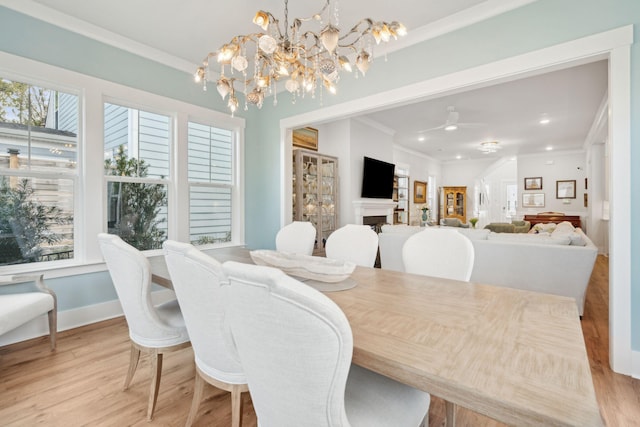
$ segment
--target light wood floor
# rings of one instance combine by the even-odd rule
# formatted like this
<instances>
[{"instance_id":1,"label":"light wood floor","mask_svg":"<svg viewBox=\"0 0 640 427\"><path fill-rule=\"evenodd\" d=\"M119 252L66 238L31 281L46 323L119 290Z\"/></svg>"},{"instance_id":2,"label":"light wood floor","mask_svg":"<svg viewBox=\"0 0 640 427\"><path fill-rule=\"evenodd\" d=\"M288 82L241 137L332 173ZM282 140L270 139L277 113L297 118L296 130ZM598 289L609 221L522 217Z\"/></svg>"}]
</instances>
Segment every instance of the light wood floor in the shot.
<instances>
[{"instance_id":1,"label":"light wood floor","mask_svg":"<svg viewBox=\"0 0 640 427\"><path fill-rule=\"evenodd\" d=\"M187 349L165 356L162 382L154 420L148 424L145 415L148 393L149 366L147 358L143 358L129 391L122 391L129 355L128 330L123 317L59 333L58 350L51 354L46 337L0 348L0 426L31 426L35 425L58 426L183 426L187 416L193 391L194 368L192 350ZM610 371L608 360L608 258L598 257L588 290L585 311L582 323L596 391L603 418L608 426L640 426L640 381ZM195 426L230 426L230 398L228 393L207 387ZM501 426L502 424L460 408L457 419L459 426ZM444 422L444 402L434 397L430 411L430 427L442 426ZM244 427L255 427L257 423L250 398L247 394L244 398Z\"/></svg>"}]
</instances>

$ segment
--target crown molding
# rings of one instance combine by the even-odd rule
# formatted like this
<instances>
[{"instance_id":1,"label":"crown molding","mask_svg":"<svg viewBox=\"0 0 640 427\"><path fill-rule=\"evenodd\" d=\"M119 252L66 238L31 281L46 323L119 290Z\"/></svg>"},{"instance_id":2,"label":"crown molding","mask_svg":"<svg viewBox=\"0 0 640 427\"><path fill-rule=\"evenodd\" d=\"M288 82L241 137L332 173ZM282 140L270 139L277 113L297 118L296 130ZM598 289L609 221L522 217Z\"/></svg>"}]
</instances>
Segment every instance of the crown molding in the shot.
<instances>
[{"instance_id":1,"label":"crown molding","mask_svg":"<svg viewBox=\"0 0 640 427\"><path fill-rule=\"evenodd\" d=\"M425 25L414 29L408 29L408 34L403 38L376 48L374 52L374 57L378 57L443 35L491 18L532 3L539 0L488 0L479 4Z\"/></svg>"},{"instance_id":2,"label":"crown molding","mask_svg":"<svg viewBox=\"0 0 640 427\"><path fill-rule=\"evenodd\" d=\"M187 73L192 74L198 66L188 61L142 43L137 42L131 39L63 13L57 11L51 8L37 3L31 0L0 0L0 5L53 25L125 51Z\"/></svg>"},{"instance_id":3,"label":"crown molding","mask_svg":"<svg viewBox=\"0 0 640 427\"><path fill-rule=\"evenodd\" d=\"M402 146L396 143L393 143L392 148L394 150L401 151L406 153L410 155L417 156L430 161L434 162L438 164L442 164L443 162L444 161L439 160L424 153L419 151Z\"/></svg>"},{"instance_id":4,"label":"crown molding","mask_svg":"<svg viewBox=\"0 0 640 427\"><path fill-rule=\"evenodd\" d=\"M593 122L585 140L583 147L585 151L592 145L605 143L607 136L605 127L608 126L609 102L608 92L605 93L597 111ZM604 139L602 136L604 132Z\"/></svg>"},{"instance_id":5,"label":"crown molding","mask_svg":"<svg viewBox=\"0 0 640 427\"><path fill-rule=\"evenodd\" d=\"M378 130L390 136L394 136L396 132L395 130L383 125L382 124L371 119L367 117L361 116L359 117L353 117L352 120L360 123L366 126L368 126Z\"/></svg>"}]
</instances>

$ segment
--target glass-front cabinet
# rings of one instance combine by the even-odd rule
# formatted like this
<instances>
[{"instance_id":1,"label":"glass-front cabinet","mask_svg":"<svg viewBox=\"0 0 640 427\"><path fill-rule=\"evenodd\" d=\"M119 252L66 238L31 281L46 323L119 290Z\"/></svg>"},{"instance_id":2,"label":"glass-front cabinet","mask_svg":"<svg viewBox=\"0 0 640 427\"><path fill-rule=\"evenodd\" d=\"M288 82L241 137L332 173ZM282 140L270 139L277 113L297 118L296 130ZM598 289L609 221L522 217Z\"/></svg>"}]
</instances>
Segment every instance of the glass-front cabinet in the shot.
<instances>
[{"instance_id":1,"label":"glass-front cabinet","mask_svg":"<svg viewBox=\"0 0 640 427\"><path fill-rule=\"evenodd\" d=\"M394 224L409 224L409 176L407 175L407 171L400 169L394 177L393 200L398 203L394 211Z\"/></svg>"},{"instance_id":2,"label":"glass-front cabinet","mask_svg":"<svg viewBox=\"0 0 640 427\"><path fill-rule=\"evenodd\" d=\"M338 159L334 157L303 149L294 149L293 154L293 191L292 196L293 206L293 221L310 221L317 230L316 248L323 248L327 238L338 227Z\"/></svg>"},{"instance_id":3,"label":"glass-front cabinet","mask_svg":"<svg viewBox=\"0 0 640 427\"><path fill-rule=\"evenodd\" d=\"M442 218L458 218L464 223L466 223L466 187L442 187L441 196Z\"/></svg>"}]
</instances>

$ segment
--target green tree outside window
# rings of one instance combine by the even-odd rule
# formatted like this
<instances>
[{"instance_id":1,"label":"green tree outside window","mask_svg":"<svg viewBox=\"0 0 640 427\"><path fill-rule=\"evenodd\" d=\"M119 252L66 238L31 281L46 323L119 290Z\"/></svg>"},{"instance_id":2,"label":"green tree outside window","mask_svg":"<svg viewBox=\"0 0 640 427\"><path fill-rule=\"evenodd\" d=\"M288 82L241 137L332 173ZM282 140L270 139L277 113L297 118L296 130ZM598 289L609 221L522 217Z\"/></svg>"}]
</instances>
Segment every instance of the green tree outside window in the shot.
<instances>
[{"instance_id":1,"label":"green tree outside window","mask_svg":"<svg viewBox=\"0 0 640 427\"><path fill-rule=\"evenodd\" d=\"M159 249L166 238L166 232L158 226L167 220L158 216L162 207L167 205L167 197L165 186L161 184L118 182L110 182L109 191L109 209L111 216L109 226L109 233L118 235L126 242L140 250ZM129 158L121 144L115 157L104 162L108 174L113 176L146 177L148 173L148 166L143 159Z\"/></svg>"}]
</instances>

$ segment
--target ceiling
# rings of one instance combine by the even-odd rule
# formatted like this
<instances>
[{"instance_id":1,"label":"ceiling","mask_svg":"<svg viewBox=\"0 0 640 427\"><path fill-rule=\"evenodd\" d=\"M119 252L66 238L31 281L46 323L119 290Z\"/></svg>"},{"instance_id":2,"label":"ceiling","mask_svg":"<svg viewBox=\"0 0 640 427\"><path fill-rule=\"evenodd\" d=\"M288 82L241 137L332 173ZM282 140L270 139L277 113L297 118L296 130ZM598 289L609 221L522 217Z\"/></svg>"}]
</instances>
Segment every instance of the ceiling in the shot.
<instances>
[{"instance_id":1,"label":"ceiling","mask_svg":"<svg viewBox=\"0 0 640 427\"><path fill-rule=\"evenodd\" d=\"M557 150L581 149L607 89L607 65L605 60L524 79L477 89L364 115L392 132L395 143L442 161L518 155L540 152L550 145ZM260 9L269 11L282 20L284 8L283 0L236 0L232 2L209 0L112 0L100 2L81 0L0 0L0 4L71 30L188 72L193 72L208 52L213 51L236 35L255 32L257 27L251 22L255 12ZM393 2L372 2L364 0L338 1L340 27L350 27L363 18L369 17L375 20L400 21L408 28L409 36L385 45L389 52L529 3L536 0L401 0ZM290 19L312 15L324 5L324 1L292 0L288 6ZM444 124L450 105L459 113L459 122L475 124L461 126L451 133L443 130L424 131ZM496 139L503 150L486 155L477 150L480 142ZM538 122L545 113L551 122L543 127Z\"/></svg>"},{"instance_id":2,"label":"ceiling","mask_svg":"<svg viewBox=\"0 0 640 427\"><path fill-rule=\"evenodd\" d=\"M362 116L385 127L394 134L394 142L403 147L426 154L440 161L524 155L544 152L548 150L582 150L586 139L606 95L608 84L608 64L606 60L598 61L491 86L459 93L413 104L368 114ZM449 132L442 128L448 118L448 107L454 107L458 114L458 129ZM501 149L492 154L485 154L478 149L484 141L497 141ZM544 118L550 120L546 125L539 122Z\"/></svg>"}]
</instances>

